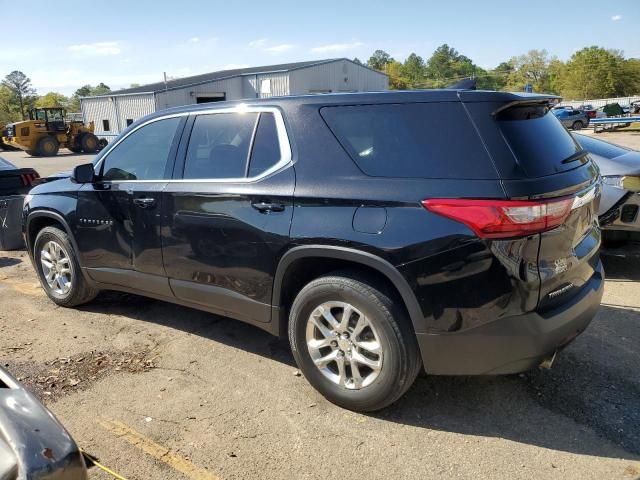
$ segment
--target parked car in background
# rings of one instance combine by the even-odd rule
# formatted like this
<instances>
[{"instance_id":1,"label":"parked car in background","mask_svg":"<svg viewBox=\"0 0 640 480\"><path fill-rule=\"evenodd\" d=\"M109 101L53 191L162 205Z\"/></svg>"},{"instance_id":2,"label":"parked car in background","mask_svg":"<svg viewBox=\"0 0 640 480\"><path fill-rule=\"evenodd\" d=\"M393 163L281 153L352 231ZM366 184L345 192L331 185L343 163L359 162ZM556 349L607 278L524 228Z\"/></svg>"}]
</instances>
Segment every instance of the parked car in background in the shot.
<instances>
[{"instance_id":1,"label":"parked car in background","mask_svg":"<svg viewBox=\"0 0 640 480\"><path fill-rule=\"evenodd\" d=\"M4 368L0 367L0 479L7 480L37 479L42 480L87 480L87 471L83 457L74 440L51 412L44 407L34 395L27 390L12 376Z\"/></svg>"},{"instance_id":2,"label":"parked car in background","mask_svg":"<svg viewBox=\"0 0 640 480\"><path fill-rule=\"evenodd\" d=\"M553 113L561 122L564 126L573 130L579 130L589 125L590 120L586 113L582 111L568 108L563 109L554 109Z\"/></svg>"},{"instance_id":3,"label":"parked car in background","mask_svg":"<svg viewBox=\"0 0 640 480\"><path fill-rule=\"evenodd\" d=\"M0 197L5 196L26 194L33 186L40 177L37 171L32 168L19 168L4 158L0 157Z\"/></svg>"},{"instance_id":4,"label":"parked car in background","mask_svg":"<svg viewBox=\"0 0 640 480\"><path fill-rule=\"evenodd\" d=\"M640 100L636 100L636 101L631 102L631 112L632 114L636 114L640 113Z\"/></svg>"},{"instance_id":5,"label":"parked car in background","mask_svg":"<svg viewBox=\"0 0 640 480\"><path fill-rule=\"evenodd\" d=\"M590 153L600 170L603 182L602 195L598 214L605 244L617 244L631 240L640 242L640 152L585 135L575 134L574 137L582 147Z\"/></svg>"},{"instance_id":6,"label":"parked car in background","mask_svg":"<svg viewBox=\"0 0 640 480\"><path fill-rule=\"evenodd\" d=\"M77 165L72 176L35 186L24 205L27 249L45 292L58 306L73 307L91 301L102 288L131 292L236 318L278 335L288 335L296 363L309 382L330 401L356 411L374 411L393 403L409 388L422 368L431 375L509 374L551 364L556 352L586 329L599 306L604 284L599 254L600 234L596 215L600 193L597 167L548 109L556 96L447 89L427 91L335 94L225 102L163 110L139 120L100 153L93 164Z\"/></svg>"},{"instance_id":7,"label":"parked car in background","mask_svg":"<svg viewBox=\"0 0 640 480\"><path fill-rule=\"evenodd\" d=\"M584 104L577 107L577 110L583 111L590 119L598 117L597 116L597 110L590 104Z\"/></svg>"}]
</instances>

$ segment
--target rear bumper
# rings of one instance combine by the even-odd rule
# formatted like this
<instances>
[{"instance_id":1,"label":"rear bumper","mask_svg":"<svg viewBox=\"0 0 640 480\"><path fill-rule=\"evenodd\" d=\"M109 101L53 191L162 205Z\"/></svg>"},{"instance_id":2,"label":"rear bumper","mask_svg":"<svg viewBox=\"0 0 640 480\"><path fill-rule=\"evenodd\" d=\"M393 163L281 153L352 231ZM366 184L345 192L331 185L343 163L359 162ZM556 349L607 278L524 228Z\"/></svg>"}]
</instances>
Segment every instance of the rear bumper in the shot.
<instances>
[{"instance_id":1,"label":"rear bumper","mask_svg":"<svg viewBox=\"0 0 640 480\"><path fill-rule=\"evenodd\" d=\"M503 318L473 329L459 332L434 334L425 333L417 335L425 369L429 374L440 375L462 375L507 374L525 371L537 366L547 357L570 342L587 327L598 310L604 289L604 275L601 262L599 263L595 273L579 294L572 298L568 303L542 313L534 312L519 316Z\"/></svg>"}]
</instances>

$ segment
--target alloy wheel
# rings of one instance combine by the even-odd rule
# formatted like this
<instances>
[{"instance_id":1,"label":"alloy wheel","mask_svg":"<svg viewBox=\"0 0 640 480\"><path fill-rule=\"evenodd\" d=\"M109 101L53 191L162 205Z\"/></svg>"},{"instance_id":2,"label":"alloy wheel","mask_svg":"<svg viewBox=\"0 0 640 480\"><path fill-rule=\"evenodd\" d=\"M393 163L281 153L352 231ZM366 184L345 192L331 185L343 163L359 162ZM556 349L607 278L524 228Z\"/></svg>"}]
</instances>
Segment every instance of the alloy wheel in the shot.
<instances>
[{"instance_id":1,"label":"alloy wheel","mask_svg":"<svg viewBox=\"0 0 640 480\"><path fill-rule=\"evenodd\" d=\"M63 247L58 243L54 241L48 241L43 247L40 253L40 260L45 280L52 291L59 295L66 295L72 287L72 274L69 255Z\"/></svg>"},{"instance_id":2,"label":"alloy wheel","mask_svg":"<svg viewBox=\"0 0 640 480\"><path fill-rule=\"evenodd\" d=\"M348 389L357 390L367 387L377 378L381 371L383 363L383 352L380 336L368 318L351 304L344 302L332 301L323 303L314 309L307 321L306 336L307 347L312 360L323 376L332 382Z\"/></svg>"}]
</instances>

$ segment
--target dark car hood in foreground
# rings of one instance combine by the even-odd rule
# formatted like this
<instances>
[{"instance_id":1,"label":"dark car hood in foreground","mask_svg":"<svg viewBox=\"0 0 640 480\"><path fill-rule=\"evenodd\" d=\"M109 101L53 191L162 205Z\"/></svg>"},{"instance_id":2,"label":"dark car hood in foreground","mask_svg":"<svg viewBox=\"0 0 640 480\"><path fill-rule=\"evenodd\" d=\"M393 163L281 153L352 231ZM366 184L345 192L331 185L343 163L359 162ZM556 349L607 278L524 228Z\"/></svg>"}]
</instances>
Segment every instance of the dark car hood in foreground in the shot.
<instances>
[{"instance_id":1,"label":"dark car hood in foreground","mask_svg":"<svg viewBox=\"0 0 640 480\"><path fill-rule=\"evenodd\" d=\"M640 152L634 151L630 151L623 155L610 159L605 158L597 155L592 154L601 172L601 176L623 176L627 175L631 176L640 175Z\"/></svg>"},{"instance_id":2,"label":"dark car hood in foreground","mask_svg":"<svg viewBox=\"0 0 640 480\"><path fill-rule=\"evenodd\" d=\"M87 473L83 458L75 442L56 418L38 401L36 397L19 384L8 372L0 367L0 478L4 480L30 479L47 480L87 480Z\"/></svg>"}]
</instances>

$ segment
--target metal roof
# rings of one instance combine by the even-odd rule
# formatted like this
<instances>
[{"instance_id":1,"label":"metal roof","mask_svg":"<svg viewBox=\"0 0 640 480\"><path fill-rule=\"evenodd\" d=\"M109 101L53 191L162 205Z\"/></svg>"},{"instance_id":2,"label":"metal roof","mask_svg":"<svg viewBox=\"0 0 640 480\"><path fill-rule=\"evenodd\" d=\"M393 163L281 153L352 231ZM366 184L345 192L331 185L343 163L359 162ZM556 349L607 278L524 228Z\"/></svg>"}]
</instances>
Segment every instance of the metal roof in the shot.
<instances>
[{"instance_id":1,"label":"metal roof","mask_svg":"<svg viewBox=\"0 0 640 480\"><path fill-rule=\"evenodd\" d=\"M353 63L353 61L346 58L336 58L332 59L318 60L291 63L235 69L218 71L199 75L168 80L165 85L163 81L131 88L114 91L104 95L107 96L130 94L151 93L182 88L190 86L234 77L250 75L274 73L286 72L303 68L345 60ZM375 72L384 75L383 72ZM365 69L369 67L362 65Z\"/></svg>"}]
</instances>

